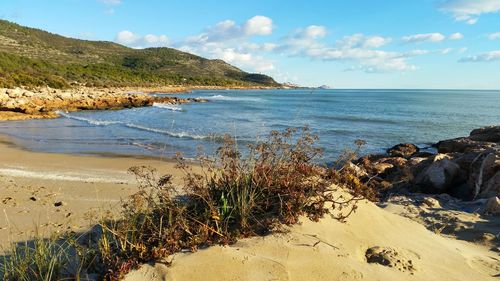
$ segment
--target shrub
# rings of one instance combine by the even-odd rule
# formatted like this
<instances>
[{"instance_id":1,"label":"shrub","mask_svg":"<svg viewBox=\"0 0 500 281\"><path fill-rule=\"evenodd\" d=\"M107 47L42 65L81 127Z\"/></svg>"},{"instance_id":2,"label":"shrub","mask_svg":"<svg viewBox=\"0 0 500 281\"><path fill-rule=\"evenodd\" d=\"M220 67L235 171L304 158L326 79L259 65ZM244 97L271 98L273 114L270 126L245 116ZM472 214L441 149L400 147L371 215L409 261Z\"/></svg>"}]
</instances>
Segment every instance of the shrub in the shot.
<instances>
[{"instance_id":1,"label":"shrub","mask_svg":"<svg viewBox=\"0 0 500 281\"><path fill-rule=\"evenodd\" d=\"M347 208L347 212L340 212L336 219L343 220L356 209L356 201L360 200L363 193L362 184L353 180L347 182L348 169L336 173L315 163L322 152L313 145L317 139L306 128L301 131L290 129L282 133L273 131L266 141L249 147L249 152L244 155L239 151L236 140L226 135L224 144L218 151L215 158L201 157L201 173L196 173L179 157L179 166L185 173L185 183L180 191L171 184L171 176L157 177L155 170L147 167L135 167L130 169L140 182L140 191L123 204L124 220L103 222L101 226L103 234L100 243L102 262L107 266L106 279L114 280L122 277L131 269L144 262L164 260L170 255L183 250L194 250L216 244L229 244L235 242L237 238L268 234L281 225L291 225L298 222L301 215L316 221L335 208ZM350 196L335 194L338 187L337 183L349 188Z\"/></svg>"}]
</instances>

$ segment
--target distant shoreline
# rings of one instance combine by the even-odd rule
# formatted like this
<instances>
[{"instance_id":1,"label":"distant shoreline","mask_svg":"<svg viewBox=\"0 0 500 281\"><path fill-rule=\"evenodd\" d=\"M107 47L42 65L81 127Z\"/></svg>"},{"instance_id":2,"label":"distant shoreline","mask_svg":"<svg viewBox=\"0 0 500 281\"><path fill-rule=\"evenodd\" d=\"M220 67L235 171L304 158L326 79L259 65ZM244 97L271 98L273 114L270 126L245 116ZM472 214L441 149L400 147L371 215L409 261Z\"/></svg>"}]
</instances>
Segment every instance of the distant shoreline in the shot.
<instances>
[{"instance_id":1,"label":"distant shoreline","mask_svg":"<svg viewBox=\"0 0 500 281\"><path fill-rule=\"evenodd\" d=\"M48 119L60 117L57 111L106 110L113 110L126 108L151 106L155 103L180 104L190 102L204 102L204 101L191 98L186 99L166 96L161 97L148 95L154 93L176 94L189 93L194 90L223 90L227 89L240 90L251 90L276 89L276 87L248 86L243 87L199 86L186 86L175 85L171 86L151 87L96 88L92 87L81 87L66 89L53 89L48 87L44 87L35 89L19 88L10 89L4 88L0 88L0 121L9 121L35 119Z\"/></svg>"}]
</instances>

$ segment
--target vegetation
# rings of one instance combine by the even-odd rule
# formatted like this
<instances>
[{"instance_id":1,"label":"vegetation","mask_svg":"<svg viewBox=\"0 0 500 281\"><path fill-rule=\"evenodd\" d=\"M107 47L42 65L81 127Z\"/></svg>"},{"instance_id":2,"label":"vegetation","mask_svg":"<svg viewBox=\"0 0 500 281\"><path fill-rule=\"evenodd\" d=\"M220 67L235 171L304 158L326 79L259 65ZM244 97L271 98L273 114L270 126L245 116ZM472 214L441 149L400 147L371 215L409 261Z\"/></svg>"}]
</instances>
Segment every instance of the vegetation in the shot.
<instances>
[{"instance_id":1,"label":"vegetation","mask_svg":"<svg viewBox=\"0 0 500 281\"><path fill-rule=\"evenodd\" d=\"M31 241L12 245L11 249L3 259L0 264L0 277L6 281L26 281L41 280L45 281L62 280L81 280L81 277L94 261L96 251L94 251L90 248L82 246L75 234L66 234L62 236L53 236L50 238L44 238L39 234Z\"/></svg>"},{"instance_id":2,"label":"vegetation","mask_svg":"<svg viewBox=\"0 0 500 281\"><path fill-rule=\"evenodd\" d=\"M247 73L220 60L210 60L194 55L169 48L150 48L141 50L128 48L124 46L110 42L87 41L63 37L40 30L21 26L7 21L0 20L0 87L29 86L48 86L56 88L62 88L78 85L97 86L101 87L110 86L147 86L182 85L231 86L277 86L278 84L269 76Z\"/></svg>"},{"instance_id":3,"label":"vegetation","mask_svg":"<svg viewBox=\"0 0 500 281\"><path fill-rule=\"evenodd\" d=\"M328 214L343 222L356 208L356 202L364 198L376 199L369 188L358 180L347 160L354 156L353 152L341 157L334 168L328 168L315 164L322 151L314 146L317 137L306 128L301 131L272 132L266 141L249 147L249 152L244 155L240 152L234 139L226 135L224 144L218 151L216 157L201 157L202 173L195 173L179 156L179 168L185 170L185 183L180 191L172 185L170 175L158 176L155 170L147 167L134 167L130 169L140 184L140 191L124 202L122 212L123 219L115 220L103 218L97 231L92 232L85 247L79 250L78 261L84 261L86 272L96 272L108 280L119 280L129 271L143 263L154 261L167 263L169 255L185 250L193 251L216 244L232 244L239 238L268 234L274 231L284 230L282 226L297 224L301 215L315 221ZM25 261L21 258L5 267L4 276L10 276L21 267L32 271L31 266L38 269L38 265ZM55 264L53 272L60 272L59 268L64 266L64 260L57 259L54 263L43 260L42 264ZM31 255L20 256L32 259Z\"/></svg>"}]
</instances>

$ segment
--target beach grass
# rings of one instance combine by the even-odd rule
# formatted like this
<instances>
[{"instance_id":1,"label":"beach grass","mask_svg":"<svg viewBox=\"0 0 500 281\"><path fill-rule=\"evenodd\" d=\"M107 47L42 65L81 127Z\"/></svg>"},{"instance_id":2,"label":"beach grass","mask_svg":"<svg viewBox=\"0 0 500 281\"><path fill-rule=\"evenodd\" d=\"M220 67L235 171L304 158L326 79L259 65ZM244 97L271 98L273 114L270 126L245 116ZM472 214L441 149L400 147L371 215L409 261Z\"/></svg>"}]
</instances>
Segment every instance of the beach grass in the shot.
<instances>
[{"instance_id":1,"label":"beach grass","mask_svg":"<svg viewBox=\"0 0 500 281\"><path fill-rule=\"evenodd\" d=\"M184 184L180 187L173 184L171 175L160 175L155 169L145 166L132 167L128 171L136 176L140 190L123 202L119 219L112 218L103 212L97 226L85 234L67 234L47 239L36 237L29 243L13 245L3 260L0 273L5 280L84 280L89 276L101 276L97 279L120 280L129 272L144 263L155 262L169 264L168 259L173 254L184 251L194 251L214 245L229 245L241 238L267 235L274 232L284 230L283 226L295 225L304 216L316 221L328 214L342 222L357 209L357 201L367 198L375 200L373 191L357 179L349 161L358 151L351 151L342 156L332 168L317 164L322 151L314 145L319 138L311 133L307 127L301 130L291 129L280 132L274 131L263 141L249 147L244 154L239 150L236 140L226 135L224 143L213 156L203 156L198 159L202 169L195 169L178 155L178 166L184 173ZM338 190L348 191L339 195ZM334 213L334 209L344 211Z\"/></svg>"}]
</instances>

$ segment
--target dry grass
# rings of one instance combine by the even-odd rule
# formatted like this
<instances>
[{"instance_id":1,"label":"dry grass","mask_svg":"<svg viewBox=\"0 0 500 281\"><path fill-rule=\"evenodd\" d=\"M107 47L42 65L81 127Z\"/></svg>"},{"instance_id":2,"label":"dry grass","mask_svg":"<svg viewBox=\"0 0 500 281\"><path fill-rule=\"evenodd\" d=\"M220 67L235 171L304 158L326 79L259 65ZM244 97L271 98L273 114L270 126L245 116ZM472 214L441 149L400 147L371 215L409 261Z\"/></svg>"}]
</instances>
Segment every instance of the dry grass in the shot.
<instances>
[{"instance_id":1,"label":"dry grass","mask_svg":"<svg viewBox=\"0 0 500 281\"><path fill-rule=\"evenodd\" d=\"M123 215L128 219L102 223L103 235L100 243L102 262L107 265L106 279L119 279L131 269L142 263L152 261L164 261L170 255L183 250L192 251L215 244L232 244L239 238L268 234L281 225L291 225L297 223L301 215L316 221L336 208L346 210L336 218L342 221L356 209L356 201L369 194L365 186L354 177L351 170L345 166L340 169L331 169L315 164L322 151L314 146L317 139L307 128L300 131L290 130L283 132L272 132L266 141L249 147L249 152L244 155L238 150L236 141L227 135L215 158L201 157L202 173L196 173L179 158L179 168L185 170L185 183L181 190L177 190L171 185L170 176L157 177L155 171L146 167L136 167L131 169L141 183L141 191L124 204ZM346 198L335 198L335 192L340 186L350 191L351 195Z\"/></svg>"},{"instance_id":2,"label":"dry grass","mask_svg":"<svg viewBox=\"0 0 500 281\"><path fill-rule=\"evenodd\" d=\"M134 167L130 169L140 183L140 190L123 203L122 220L110 219L104 216L96 231L86 236L85 243L78 239L69 248L58 243L45 244L44 240L35 240L35 248L23 247L14 247L10 259L5 261L3 275L6 280L60 280L71 263L74 280L79 280L89 272L94 272L106 280L120 280L131 270L146 262L157 261L166 263L169 256L181 251L193 251L216 244L232 244L239 238L267 234L279 230L280 226L296 224L302 215L316 221L328 214L343 222L356 208L356 202L364 198L375 199L375 194L359 180L351 163L363 143L357 143L357 150L346 152L331 169L317 164L322 151L315 146L317 139L306 127L302 130L287 130L283 132L272 132L266 140L250 147L244 155L238 149L236 141L229 136L225 136L225 142L214 157L200 157L201 173L196 173L179 157L179 168L185 172L184 185L179 188L173 186L170 175L159 176L155 170L147 167ZM349 195L343 197L335 194L338 189L347 190ZM78 257L70 261L67 257L68 249ZM343 212L331 212L335 209Z\"/></svg>"}]
</instances>

